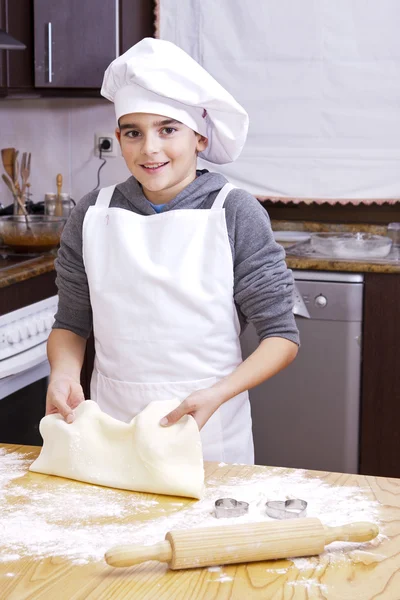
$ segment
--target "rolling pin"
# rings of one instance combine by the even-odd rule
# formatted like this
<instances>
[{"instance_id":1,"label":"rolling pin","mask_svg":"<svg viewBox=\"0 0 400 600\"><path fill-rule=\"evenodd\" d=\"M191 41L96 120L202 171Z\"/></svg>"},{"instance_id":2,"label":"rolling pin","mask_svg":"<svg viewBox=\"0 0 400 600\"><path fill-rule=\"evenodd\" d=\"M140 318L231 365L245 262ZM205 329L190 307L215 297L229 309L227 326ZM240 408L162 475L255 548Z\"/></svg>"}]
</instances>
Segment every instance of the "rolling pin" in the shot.
<instances>
[{"instance_id":1,"label":"rolling pin","mask_svg":"<svg viewBox=\"0 0 400 600\"><path fill-rule=\"evenodd\" d=\"M366 522L351 523L336 527L324 526L318 518L300 518L286 521L249 523L237 525L171 531L166 534L165 540L152 546L138 545L115 546L105 554L105 559L108 564L115 567L125 567L151 560L156 560L168 563L172 570L276 559L317 555L323 552L326 545L335 541L358 542L370 541L378 535L379 529L375 524Z\"/></svg>"}]
</instances>

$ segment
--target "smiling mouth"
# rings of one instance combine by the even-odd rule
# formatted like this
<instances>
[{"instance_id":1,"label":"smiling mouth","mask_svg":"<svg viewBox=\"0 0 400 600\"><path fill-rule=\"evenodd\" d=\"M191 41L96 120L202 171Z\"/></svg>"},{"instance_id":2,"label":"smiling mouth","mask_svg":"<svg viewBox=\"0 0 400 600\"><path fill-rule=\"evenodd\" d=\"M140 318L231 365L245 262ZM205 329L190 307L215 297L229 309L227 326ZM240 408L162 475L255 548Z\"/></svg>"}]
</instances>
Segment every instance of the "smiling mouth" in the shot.
<instances>
[{"instance_id":1,"label":"smiling mouth","mask_svg":"<svg viewBox=\"0 0 400 600\"><path fill-rule=\"evenodd\" d=\"M165 162L155 163L150 163L141 165L139 165L147 171L150 172L156 172L160 171L163 167L169 163L169 161Z\"/></svg>"}]
</instances>

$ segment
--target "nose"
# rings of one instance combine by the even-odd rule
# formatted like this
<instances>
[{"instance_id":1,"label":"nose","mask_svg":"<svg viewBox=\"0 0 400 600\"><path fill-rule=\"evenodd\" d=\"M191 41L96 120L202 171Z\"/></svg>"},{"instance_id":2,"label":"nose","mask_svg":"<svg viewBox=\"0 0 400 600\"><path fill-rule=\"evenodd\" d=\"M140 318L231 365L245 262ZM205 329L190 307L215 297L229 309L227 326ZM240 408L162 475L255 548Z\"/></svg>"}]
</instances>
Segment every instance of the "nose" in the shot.
<instances>
[{"instance_id":1,"label":"nose","mask_svg":"<svg viewBox=\"0 0 400 600\"><path fill-rule=\"evenodd\" d=\"M151 131L143 136L142 141L141 151L144 155L148 155L148 156L156 154L160 151L160 141L157 135L154 135Z\"/></svg>"}]
</instances>

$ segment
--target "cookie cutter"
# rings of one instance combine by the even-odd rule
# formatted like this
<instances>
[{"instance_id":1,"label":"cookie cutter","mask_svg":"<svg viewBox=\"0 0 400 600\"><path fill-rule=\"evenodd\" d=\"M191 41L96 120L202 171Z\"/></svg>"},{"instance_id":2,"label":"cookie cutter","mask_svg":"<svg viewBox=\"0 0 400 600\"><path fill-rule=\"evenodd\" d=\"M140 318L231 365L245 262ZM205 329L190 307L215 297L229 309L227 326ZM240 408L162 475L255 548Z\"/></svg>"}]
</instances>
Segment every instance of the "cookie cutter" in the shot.
<instances>
[{"instance_id":1,"label":"cookie cutter","mask_svg":"<svg viewBox=\"0 0 400 600\"><path fill-rule=\"evenodd\" d=\"M215 518L221 518L238 517L242 516L248 512L249 504L243 501L238 501L234 499L230 498L222 498L215 501Z\"/></svg>"},{"instance_id":2,"label":"cookie cutter","mask_svg":"<svg viewBox=\"0 0 400 600\"><path fill-rule=\"evenodd\" d=\"M294 518L305 517L307 508L307 502L303 500L299 499L290 499L285 501L267 501L265 505L267 515L273 518L278 519L289 519Z\"/></svg>"}]
</instances>

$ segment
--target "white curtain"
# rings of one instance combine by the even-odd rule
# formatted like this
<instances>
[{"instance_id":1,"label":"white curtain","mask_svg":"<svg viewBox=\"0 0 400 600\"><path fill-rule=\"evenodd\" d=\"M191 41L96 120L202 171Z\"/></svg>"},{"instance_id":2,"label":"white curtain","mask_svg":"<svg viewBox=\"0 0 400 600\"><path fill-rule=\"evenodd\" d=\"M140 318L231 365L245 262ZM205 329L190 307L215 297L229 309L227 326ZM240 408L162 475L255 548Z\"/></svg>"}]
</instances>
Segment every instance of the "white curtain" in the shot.
<instances>
[{"instance_id":1,"label":"white curtain","mask_svg":"<svg viewBox=\"0 0 400 600\"><path fill-rule=\"evenodd\" d=\"M248 140L241 157L233 164L218 166L203 161L203 166L226 175L232 183L260 196L330 199L352 199L356 202L400 198L400 0L158 0L158 35L177 44L190 54L212 74L248 111L250 119Z\"/></svg>"}]
</instances>

